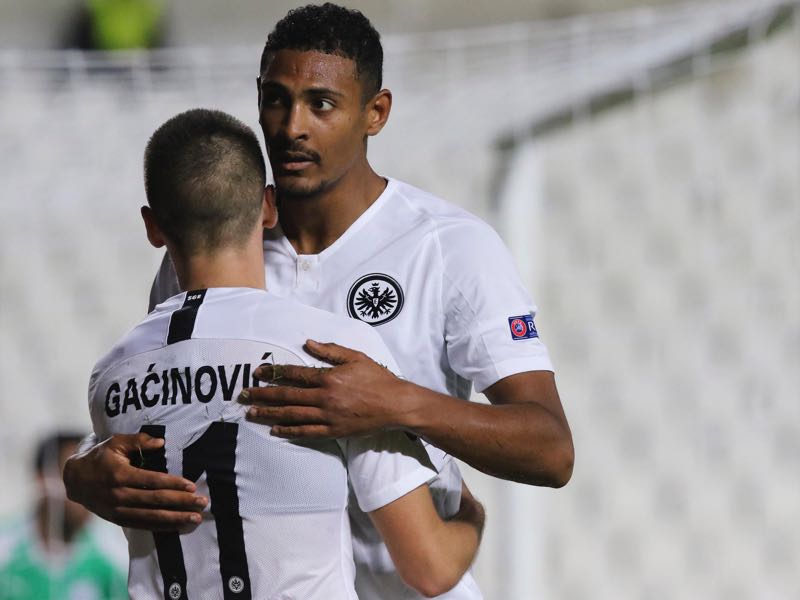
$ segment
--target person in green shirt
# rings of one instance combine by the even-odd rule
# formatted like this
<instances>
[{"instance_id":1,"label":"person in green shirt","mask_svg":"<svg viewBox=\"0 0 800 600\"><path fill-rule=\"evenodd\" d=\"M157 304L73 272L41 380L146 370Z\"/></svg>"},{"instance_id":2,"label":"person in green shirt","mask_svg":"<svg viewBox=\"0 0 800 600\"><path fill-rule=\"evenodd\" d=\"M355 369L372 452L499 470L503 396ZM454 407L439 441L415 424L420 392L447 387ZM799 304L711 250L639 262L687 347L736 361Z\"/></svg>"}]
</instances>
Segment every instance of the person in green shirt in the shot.
<instances>
[{"instance_id":1,"label":"person in green shirt","mask_svg":"<svg viewBox=\"0 0 800 600\"><path fill-rule=\"evenodd\" d=\"M0 528L0 600L121 600L127 597L126 577L118 561L126 561L125 549L116 543L111 534L104 525L95 521L87 510L80 505L67 499L61 479L61 472L66 458L76 450L82 435L68 432L59 432L46 437L38 444L34 464L37 497L33 516Z\"/></svg>"},{"instance_id":2,"label":"person in green shirt","mask_svg":"<svg viewBox=\"0 0 800 600\"><path fill-rule=\"evenodd\" d=\"M83 0L78 7L73 20L68 27L66 45L71 48L110 51L154 48L164 46L166 27L166 17L165 2L161 0Z\"/></svg>"}]
</instances>

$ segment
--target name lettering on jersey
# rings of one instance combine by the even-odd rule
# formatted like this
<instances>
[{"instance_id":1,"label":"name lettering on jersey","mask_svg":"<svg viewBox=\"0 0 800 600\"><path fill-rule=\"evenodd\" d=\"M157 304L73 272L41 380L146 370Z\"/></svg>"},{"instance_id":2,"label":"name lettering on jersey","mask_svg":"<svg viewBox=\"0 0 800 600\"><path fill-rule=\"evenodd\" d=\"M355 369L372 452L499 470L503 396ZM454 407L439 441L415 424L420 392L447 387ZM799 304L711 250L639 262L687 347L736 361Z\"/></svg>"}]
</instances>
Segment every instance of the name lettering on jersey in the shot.
<instances>
[{"instance_id":1,"label":"name lettering on jersey","mask_svg":"<svg viewBox=\"0 0 800 600\"><path fill-rule=\"evenodd\" d=\"M375 326L385 323L395 318L403 308L404 300L403 290L397 281L386 274L372 273L361 277L352 285L348 293L347 302L348 313L351 317Z\"/></svg>"},{"instance_id":2,"label":"name lettering on jersey","mask_svg":"<svg viewBox=\"0 0 800 600\"><path fill-rule=\"evenodd\" d=\"M132 410L138 411L157 406L198 403L207 404L218 394L224 401L229 402L245 387L263 387L267 385L255 379L252 374L255 369L249 362L230 365L206 365L190 367L159 369L152 363L145 374L124 380L112 382L108 387L105 396L105 412L108 417L113 418Z\"/></svg>"},{"instance_id":3,"label":"name lettering on jersey","mask_svg":"<svg viewBox=\"0 0 800 600\"><path fill-rule=\"evenodd\" d=\"M508 317L508 319L512 340L521 340L525 339L538 338L538 333L534 324L534 320L532 314L527 314L525 315Z\"/></svg>"}]
</instances>

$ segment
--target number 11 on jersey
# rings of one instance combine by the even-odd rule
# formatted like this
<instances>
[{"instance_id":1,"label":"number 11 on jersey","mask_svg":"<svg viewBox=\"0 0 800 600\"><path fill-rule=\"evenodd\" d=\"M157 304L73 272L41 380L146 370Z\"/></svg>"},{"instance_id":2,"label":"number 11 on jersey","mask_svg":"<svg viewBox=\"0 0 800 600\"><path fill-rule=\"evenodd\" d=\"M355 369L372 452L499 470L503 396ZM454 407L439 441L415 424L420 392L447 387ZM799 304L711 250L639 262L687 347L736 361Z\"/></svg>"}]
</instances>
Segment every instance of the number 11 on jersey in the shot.
<instances>
[{"instance_id":1,"label":"number 11 on jersey","mask_svg":"<svg viewBox=\"0 0 800 600\"><path fill-rule=\"evenodd\" d=\"M225 600L251 600L251 586L244 544L242 520L240 515L235 470L236 448L238 427L236 423L212 422L199 438L183 450L183 477L196 482L205 471L211 503L210 510L214 516L219 547L219 561L223 592ZM174 532L153 532L159 566L163 578L165 600L190 600L186 590L187 575L179 535ZM167 473L165 447L148 455L148 462L143 468ZM143 425L140 431L159 438L166 439L166 427L162 425Z\"/></svg>"}]
</instances>

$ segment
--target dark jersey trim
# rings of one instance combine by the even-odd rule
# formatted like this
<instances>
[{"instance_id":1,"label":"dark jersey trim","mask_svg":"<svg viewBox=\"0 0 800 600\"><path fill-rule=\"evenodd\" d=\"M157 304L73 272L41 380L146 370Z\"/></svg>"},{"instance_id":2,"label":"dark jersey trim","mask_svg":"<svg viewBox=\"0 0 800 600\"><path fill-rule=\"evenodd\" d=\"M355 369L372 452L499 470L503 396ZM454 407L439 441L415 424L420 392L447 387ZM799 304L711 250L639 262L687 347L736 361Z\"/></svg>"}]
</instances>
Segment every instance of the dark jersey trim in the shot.
<instances>
[{"instance_id":1,"label":"dark jersey trim","mask_svg":"<svg viewBox=\"0 0 800 600\"><path fill-rule=\"evenodd\" d=\"M207 290L200 290L188 291L183 306L171 314L167 340L167 345L190 339L193 331L199 307L202 303L206 294Z\"/></svg>"},{"instance_id":2,"label":"dark jersey trim","mask_svg":"<svg viewBox=\"0 0 800 600\"><path fill-rule=\"evenodd\" d=\"M153 532L154 541L164 588L164 600L188 600L186 589L187 577L185 569L182 548L178 533L174 532ZM165 447L160 449L148 453L148 457L143 457L142 468L167 474L166 456ZM164 439L166 427L162 425L143 425L140 431L154 437Z\"/></svg>"},{"instance_id":3,"label":"dark jersey trim","mask_svg":"<svg viewBox=\"0 0 800 600\"><path fill-rule=\"evenodd\" d=\"M219 552L219 566L222 579L224 600L251 600L252 596L250 579L244 541L242 518L240 514L235 469L238 423L212 422L203 435L183 450L183 477L196 482L205 471L211 501L210 510L215 519Z\"/></svg>"}]
</instances>

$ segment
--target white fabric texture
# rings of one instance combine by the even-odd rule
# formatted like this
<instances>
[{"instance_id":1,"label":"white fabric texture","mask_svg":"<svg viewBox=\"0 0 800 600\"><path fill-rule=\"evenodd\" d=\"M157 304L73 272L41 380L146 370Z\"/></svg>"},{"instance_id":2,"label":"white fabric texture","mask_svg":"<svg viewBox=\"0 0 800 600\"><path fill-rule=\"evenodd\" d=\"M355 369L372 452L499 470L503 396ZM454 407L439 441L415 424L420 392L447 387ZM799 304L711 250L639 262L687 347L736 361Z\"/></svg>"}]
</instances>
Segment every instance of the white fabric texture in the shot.
<instances>
[{"instance_id":1,"label":"white fabric texture","mask_svg":"<svg viewBox=\"0 0 800 600\"><path fill-rule=\"evenodd\" d=\"M439 198L400 181L390 178L384 192L333 244L317 255L299 255L278 229L266 233L264 245L267 288L271 293L372 324L390 349L404 375L412 382L468 401L473 383L479 392L506 376L527 371L553 370L547 349L538 337L513 337L510 327L512 317L535 318L536 306L524 287L508 250L494 231L476 216ZM351 506L354 554L358 571L357 590L361 599L423 598L400 581L376 532L366 516ZM430 484L439 513L446 518L458 510L462 478L451 456L431 446L428 453L440 476ZM177 284L171 264L166 258L156 277L151 294L151 303L175 291ZM448 600L474 600L482 597L469 572L459 585L440 598ZM321 332L309 332L309 336L321 342L340 340L325 339ZM383 313L373 317L387 293Z\"/></svg>"},{"instance_id":2,"label":"white fabric texture","mask_svg":"<svg viewBox=\"0 0 800 600\"><path fill-rule=\"evenodd\" d=\"M132 599L163 597L166 580L168 594L184 592L189 599L223 598L223 585L238 590L249 585L250 598L355 599L351 533L347 515L349 471L357 501L371 511L395 500L435 477L424 448L401 432L387 432L357 439L297 443L269 435L269 428L244 420L246 408L235 401L242 387L255 385L251 372L261 363L321 365L303 352L302 345L312 332L322 332L358 349L396 370L396 365L377 334L368 325L275 297L263 290L239 288L208 289L183 340L176 341L173 337L187 294L182 293L161 304L99 361L90 379L89 402L94 429L100 441L116 433L135 433L144 427L161 427L166 442L163 457L167 470L197 481L198 491L212 499L201 524L191 532L176 535L180 549L166 556L151 532L126 530L130 552L129 591ZM170 560L182 560L186 581L175 583L161 572ZM232 542L221 539L239 526L242 560L228 550ZM144 465L159 471L156 458L146 456Z\"/></svg>"}]
</instances>

